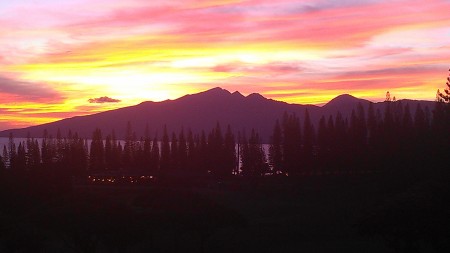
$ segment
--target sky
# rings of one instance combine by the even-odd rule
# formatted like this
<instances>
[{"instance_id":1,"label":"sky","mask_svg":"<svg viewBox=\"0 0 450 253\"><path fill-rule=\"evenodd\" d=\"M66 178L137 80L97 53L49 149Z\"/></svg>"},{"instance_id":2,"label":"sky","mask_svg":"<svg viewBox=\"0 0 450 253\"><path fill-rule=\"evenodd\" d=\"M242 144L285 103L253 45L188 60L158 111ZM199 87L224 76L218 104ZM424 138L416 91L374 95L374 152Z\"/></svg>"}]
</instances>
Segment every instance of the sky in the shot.
<instances>
[{"instance_id":1,"label":"sky","mask_svg":"<svg viewBox=\"0 0 450 253\"><path fill-rule=\"evenodd\" d=\"M387 91L398 99L413 99L434 100L438 88L443 89L450 65L450 0L407 1L385 0L342 0L338 1L308 0L304 1L284 0L216 0L151 0L7 0L0 3L0 130L36 125L74 116L89 114L137 104L143 101L161 101L218 87L244 94L259 93L266 97L291 103L322 105L337 95L345 93L373 101L383 101Z\"/></svg>"}]
</instances>

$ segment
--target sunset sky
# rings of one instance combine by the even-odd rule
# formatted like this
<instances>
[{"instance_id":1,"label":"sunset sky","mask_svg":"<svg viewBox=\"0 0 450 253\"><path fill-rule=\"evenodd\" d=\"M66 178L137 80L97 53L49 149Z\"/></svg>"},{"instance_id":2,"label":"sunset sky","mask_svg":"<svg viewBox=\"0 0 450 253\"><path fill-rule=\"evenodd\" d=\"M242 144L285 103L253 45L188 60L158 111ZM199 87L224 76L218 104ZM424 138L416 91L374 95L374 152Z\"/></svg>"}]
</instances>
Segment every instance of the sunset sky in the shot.
<instances>
[{"instance_id":1,"label":"sunset sky","mask_svg":"<svg viewBox=\"0 0 450 253\"><path fill-rule=\"evenodd\" d=\"M434 100L437 88L444 88L450 65L450 0L415 1L349 0L332 1L254 0L249 1L227 0L212 1L182 0L166 1L158 0L12 0L0 2L0 130L39 124L66 118L137 104L143 101L158 101L177 98L185 94L200 92L217 86L233 91L238 90L244 95L256 92L273 99L302 104L322 104L339 94L346 93L374 101L382 101L387 90L397 98Z\"/></svg>"}]
</instances>

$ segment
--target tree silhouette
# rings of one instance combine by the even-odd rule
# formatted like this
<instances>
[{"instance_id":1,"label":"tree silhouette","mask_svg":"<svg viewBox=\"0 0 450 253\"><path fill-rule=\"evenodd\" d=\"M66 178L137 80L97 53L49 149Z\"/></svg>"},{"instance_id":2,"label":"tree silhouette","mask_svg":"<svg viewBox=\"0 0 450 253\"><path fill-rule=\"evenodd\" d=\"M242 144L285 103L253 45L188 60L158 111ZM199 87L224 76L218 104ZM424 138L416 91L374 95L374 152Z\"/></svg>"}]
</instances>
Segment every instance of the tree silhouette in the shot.
<instances>
[{"instance_id":1,"label":"tree silhouette","mask_svg":"<svg viewBox=\"0 0 450 253\"><path fill-rule=\"evenodd\" d=\"M170 167L170 161L171 157L170 155L171 151L169 137L167 132L167 128L168 127L164 126L162 141L161 146L161 153L160 168L163 173L167 171Z\"/></svg>"},{"instance_id":2,"label":"tree silhouette","mask_svg":"<svg viewBox=\"0 0 450 253\"><path fill-rule=\"evenodd\" d=\"M450 73L449 74L448 78L447 76L446 85L447 86L444 90L444 93L440 92L438 88L437 95L437 101L439 102L443 102L450 103ZM449 71L450 72L450 68Z\"/></svg>"},{"instance_id":3,"label":"tree silhouette","mask_svg":"<svg viewBox=\"0 0 450 253\"><path fill-rule=\"evenodd\" d=\"M241 143L241 152L242 172L244 176L249 177L255 177L264 175L264 173L268 172L268 167L264 150L262 146L260 138L258 133L253 129L252 129L250 137L247 141L245 135Z\"/></svg>"},{"instance_id":4,"label":"tree silhouette","mask_svg":"<svg viewBox=\"0 0 450 253\"><path fill-rule=\"evenodd\" d=\"M172 134L172 137L170 145L170 164L169 168L172 170L178 170L180 165L178 149L178 141L177 136L174 131Z\"/></svg>"},{"instance_id":5,"label":"tree silhouette","mask_svg":"<svg viewBox=\"0 0 450 253\"><path fill-rule=\"evenodd\" d=\"M222 172L222 176L225 177L231 176L233 171L235 168L237 163L236 152L236 145L235 138L230 125L228 125L227 128L224 139L224 143L223 158L224 167Z\"/></svg>"},{"instance_id":6,"label":"tree silhouette","mask_svg":"<svg viewBox=\"0 0 450 253\"><path fill-rule=\"evenodd\" d=\"M150 171L154 173L159 170L160 156L160 152L159 145L157 139L157 137L156 134L152 142L152 146L150 156Z\"/></svg>"},{"instance_id":7,"label":"tree silhouette","mask_svg":"<svg viewBox=\"0 0 450 253\"><path fill-rule=\"evenodd\" d=\"M299 169L301 161L301 132L300 123L298 117L294 114L289 115L285 112L283 116L282 126L283 136L283 159L284 157L283 166L284 171L292 175L299 173Z\"/></svg>"},{"instance_id":8,"label":"tree silhouette","mask_svg":"<svg viewBox=\"0 0 450 253\"><path fill-rule=\"evenodd\" d=\"M277 120L274 127L273 133L271 137L271 143L269 149L269 163L272 168L273 172L275 173L279 172L283 170L283 163L282 142L282 133L280 125L279 120Z\"/></svg>"},{"instance_id":9,"label":"tree silhouette","mask_svg":"<svg viewBox=\"0 0 450 253\"><path fill-rule=\"evenodd\" d=\"M313 146L315 137L314 128L311 121L308 109L305 109L303 131L303 150L302 154L303 162L302 160L303 168L306 170L311 170L313 166L314 155L313 152Z\"/></svg>"},{"instance_id":10,"label":"tree silhouette","mask_svg":"<svg viewBox=\"0 0 450 253\"><path fill-rule=\"evenodd\" d=\"M188 147L185 136L184 131L184 129L182 129L179 134L178 153L179 166L178 164L179 169L181 169L186 170L187 166L188 152Z\"/></svg>"},{"instance_id":11,"label":"tree silhouette","mask_svg":"<svg viewBox=\"0 0 450 253\"><path fill-rule=\"evenodd\" d=\"M6 168L3 156L0 155L0 175L4 172Z\"/></svg>"},{"instance_id":12,"label":"tree silhouette","mask_svg":"<svg viewBox=\"0 0 450 253\"><path fill-rule=\"evenodd\" d=\"M99 171L104 170L105 166L104 159L104 148L101 130L100 129L96 129L93 134L91 143L90 154L90 158L89 160L90 164L89 168L93 171Z\"/></svg>"}]
</instances>

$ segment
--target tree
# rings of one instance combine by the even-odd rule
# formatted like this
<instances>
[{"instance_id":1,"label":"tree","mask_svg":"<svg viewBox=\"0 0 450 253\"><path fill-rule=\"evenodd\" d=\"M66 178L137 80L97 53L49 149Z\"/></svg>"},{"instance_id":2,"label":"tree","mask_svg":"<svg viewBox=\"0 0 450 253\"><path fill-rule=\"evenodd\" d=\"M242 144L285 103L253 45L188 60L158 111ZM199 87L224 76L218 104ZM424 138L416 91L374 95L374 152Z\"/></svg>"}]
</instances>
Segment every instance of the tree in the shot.
<instances>
[{"instance_id":1,"label":"tree","mask_svg":"<svg viewBox=\"0 0 450 253\"><path fill-rule=\"evenodd\" d=\"M91 146L90 151L90 170L95 171L103 170L105 168L104 157L104 148L101 130L97 128L94 132L92 136Z\"/></svg>"},{"instance_id":2,"label":"tree","mask_svg":"<svg viewBox=\"0 0 450 253\"><path fill-rule=\"evenodd\" d=\"M171 153L169 137L167 132L167 128L168 127L164 126L162 141L161 146L161 153L160 166L160 170L164 172L168 170L170 167L170 151Z\"/></svg>"},{"instance_id":3,"label":"tree","mask_svg":"<svg viewBox=\"0 0 450 253\"><path fill-rule=\"evenodd\" d=\"M6 169L8 166L9 161L8 158L8 152L5 144L3 147L3 154L2 161Z\"/></svg>"},{"instance_id":4,"label":"tree","mask_svg":"<svg viewBox=\"0 0 450 253\"><path fill-rule=\"evenodd\" d=\"M132 122L128 121L126 130L125 143L123 149L123 165L125 169L130 169L135 166L134 165L135 159L134 155L135 155L136 142L135 137L133 134L131 123Z\"/></svg>"},{"instance_id":5,"label":"tree","mask_svg":"<svg viewBox=\"0 0 450 253\"><path fill-rule=\"evenodd\" d=\"M14 140L13 134L11 133L9 134L8 151L8 155L9 167L10 169L14 169L16 166L16 160L17 156L16 147Z\"/></svg>"},{"instance_id":6,"label":"tree","mask_svg":"<svg viewBox=\"0 0 450 253\"><path fill-rule=\"evenodd\" d=\"M27 167L30 171L34 171L38 170L41 164L41 156L38 141L33 138L30 139L28 136L26 144L27 144L26 153L26 159Z\"/></svg>"},{"instance_id":7,"label":"tree","mask_svg":"<svg viewBox=\"0 0 450 253\"><path fill-rule=\"evenodd\" d=\"M192 173L192 171L198 164L197 159L198 161L198 149L197 151L198 145L198 137L197 140L197 144L196 141L195 142L194 137L192 132L189 128L187 136L187 167Z\"/></svg>"},{"instance_id":8,"label":"tree","mask_svg":"<svg viewBox=\"0 0 450 253\"><path fill-rule=\"evenodd\" d=\"M180 165L179 161L178 152L178 141L177 136L174 131L172 134L172 136L170 148L170 168L173 170L179 169L179 165Z\"/></svg>"},{"instance_id":9,"label":"tree","mask_svg":"<svg viewBox=\"0 0 450 253\"><path fill-rule=\"evenodd\" d=\"M184 132L184 129L182 129L179 134L178 149L178 153L177 158L178 156L179 165L178 163L179 168L185 170L187 166L188 152L188 148Z\"/></svg>"},{"instance_id":10,"label":"tree","mask_svg":"<svg viewBox=\"0 0 450 253\"><path fill-rule=\"evenodd\" d=\"M157 137L156 134L152 142L152 146L150 156L150 171L155 172L159 169L160 157L160 152L159 145L157 139Z\"/></svg>"},{"instance_id":11,"label":"tree","mask_svg":"<svg viewBox=\"0 0 450 253\"><path fill-rule=\"evenodd\" d=\"M437 91L437 101L440 102L450 103L450 73L449 74L448 78L447 76L446 85L447 87L444 89L444 93L440 92L439 88ZM450 72L450 68L449 71Z\"/></svg>"},{"instance_id":12,"label":"tree","mask_svg":"<svg viewBox=\"0 0 450 253\"><path fill-rule=\"evenodd\" d=\"M143 159L142 163L143 168L141 169L149 170L151 165L151 157L152 159L151 150L151 138L150 136L148 124L146 126L144 139L143 150Z\"/></svg>"},{"instance_id":13,"label":"tree","mask_svg":"<svg viewBox=\"0 0 450 253\"><path fill-rule=\"evenodd\" d=\"M6 169L4 160L2 156L0 154L0 176L2 172Z\"/></svg>"},{"instance_id":14,"label":"tree","mask_svg":"<svg viewBox=\"0 0 450 253\"><path fill-rule=\"evenodd\" d=\"M284 160L283 165L284 172L286 172L292 175L298 173L301 161L302 156L301 147L301 130L300 123L298 117L294 114L289 115L285 112L283 116L282 126L283 136L283 152L282 150Z\"/></svg>"},{"instance_id":15,"label":"tree","mask_svg":"<svg viewBox=\"0 0 450 253\"><path fill-rule=\"evenodd\" d=\"M282 171L283 162L282 145L282 133L280 125L279 120L277 120L274 127L273 133L271 137L271 143L269 149L269 163L274 173L276 173L280 171Z\"/></svg>"},{"instance_id":16,"label":"tree","mask_svg":"<svg viewBox=\"0 0 450 253\"><path fill-rule=\"evenodd\" d=\"M327 130L327 124L324 116L322 116L319 121L317 140L319 149L318 156L319 165L321 169L330 169L326 167L326 166L329 161L330 157L331 146L330 143L331 139L330 136L331 132Z\"/></svg>"},{"instance_id":17,"label":"tree","mask_svg":"<svg viewBox=\"0 0 450 253\"><path fill-rule=\"evenodd\" d=\"M114 159L115 153L114 155L113 148L112 139L111 135L107 135L105 139L105 161L106 169L108 170L112 170L114 165Z\"/></svg>"},{"instance_id":18,"label":"tree","mask_svg":"<svg viewBox=\"0 0 450 253\"><path fill-rule=\"evenodd\" d=\"M253 128L249 139L247 141L245 135L242 141L241 148L241 152L242 172L244 176L251 177L262 176L268 169L268 165L267 165L265 153L263 148L261 142L259 135Z\"/></svg>"},{"instance_id":19,"label":"tree","mask_svg":"<svg viewBox=\"0 0 450 253\"><path fill-rule=\"evenodd\" d=\"M16 171L21 173L25 172L26 168L26 157L25 144L21 142L19 142L19 146L18 146L16 159L15 164L15 169L18 170Z\"/></svg>"},{"instance_id":20,"label":"tree","mask_svg":"<svg viewBox=\"0 0 450 253\"><path fill-rule=\"evenodd\" d=\"M303 136L303 167L308 170L312 169L314 156L313 155L314 130L313 126L311 122L310 117L308 110L309 109L305 109L304 119Z\"/></svg>"},{"instance_id":21,"label":"tree","mask_svg":"<svg viewBox=\"0 0 450 253\"><path fill-rule=\"evenodd\" d=\"M219 122L217 122L216 127L212 129L212 130L208 136L208 142L207 146L208 156L208 166L212 174L218 177L222 177L227 174L226 169L226 165L224 162L224 156L225 152L224 149L224 140L221 128ZM231 175L231 169L230 172Z\"/></svg>"},{"instance_id":22,"label":"tree","mask_svg":"<svg viewBox=\"0 0 450 253\"><path fill-rule=\"evenodd\" d=\"M223 153L224 157L223 156L224 162L223 160L224 165L223 176L230 176L235 168L237 163L236 156L236 147L235 138L230 125L228 125L227 128L224 139L224 149Z\"/></svg>"}]
</instances>

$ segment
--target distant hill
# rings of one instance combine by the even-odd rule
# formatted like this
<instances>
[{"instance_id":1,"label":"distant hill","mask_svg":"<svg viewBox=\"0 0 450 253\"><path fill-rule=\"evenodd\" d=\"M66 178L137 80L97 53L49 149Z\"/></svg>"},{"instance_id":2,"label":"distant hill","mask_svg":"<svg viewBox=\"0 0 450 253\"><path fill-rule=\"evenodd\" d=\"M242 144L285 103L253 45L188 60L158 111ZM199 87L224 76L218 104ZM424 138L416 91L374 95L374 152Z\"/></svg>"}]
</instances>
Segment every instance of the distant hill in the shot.
<instances>
[{"instance_id":1,"label":"distant hill","mask_svg":"<svg viewBox=\"0 0 450 253\"><path fill-rule=\"evenodd\" d=\"M56 136L58 128L64 136L71 130L86 138L90 138L95 128L100 128L105 136L115 130L117 138L124 138L127 122L131 123L133 129L138 137L143 136L147 125L152 136L156 134L161 138L165 124L170 134L173 130L178 133L182 129L191 129L195 134L204 130L208 132L219 122L224 132L229 124L235 133L249 133L253 128L259 132L264 141L268 141L276 120L281 118L284 112L297 114L302 121L306 108L309 112L312 122L316 125L322 115L326 116L333 115L340 111L344 117L348 117L357 104L361 103L366 110L371 102L363 99L359 99L347 94L338 96L322 107L311 105L290 104L266 98L259 94L255 93L245 96L236 91L232 93L222 88L214 88L197 94L187 95L177 99L158 102L144 102L137 105L85 116L81 116L65 119L50 123L19 129L13 129L0 132L0 136L7 137L11 131L15 137L26 137L28 133L33 137L42 137L45 128L51 135ZM435 102L427 101L404 100L398 102L408 103L413 113L418 103L423 107L433 108ZM385 102L373 104L375 109L384 110Z\"/></svg>"}]
</instances>

